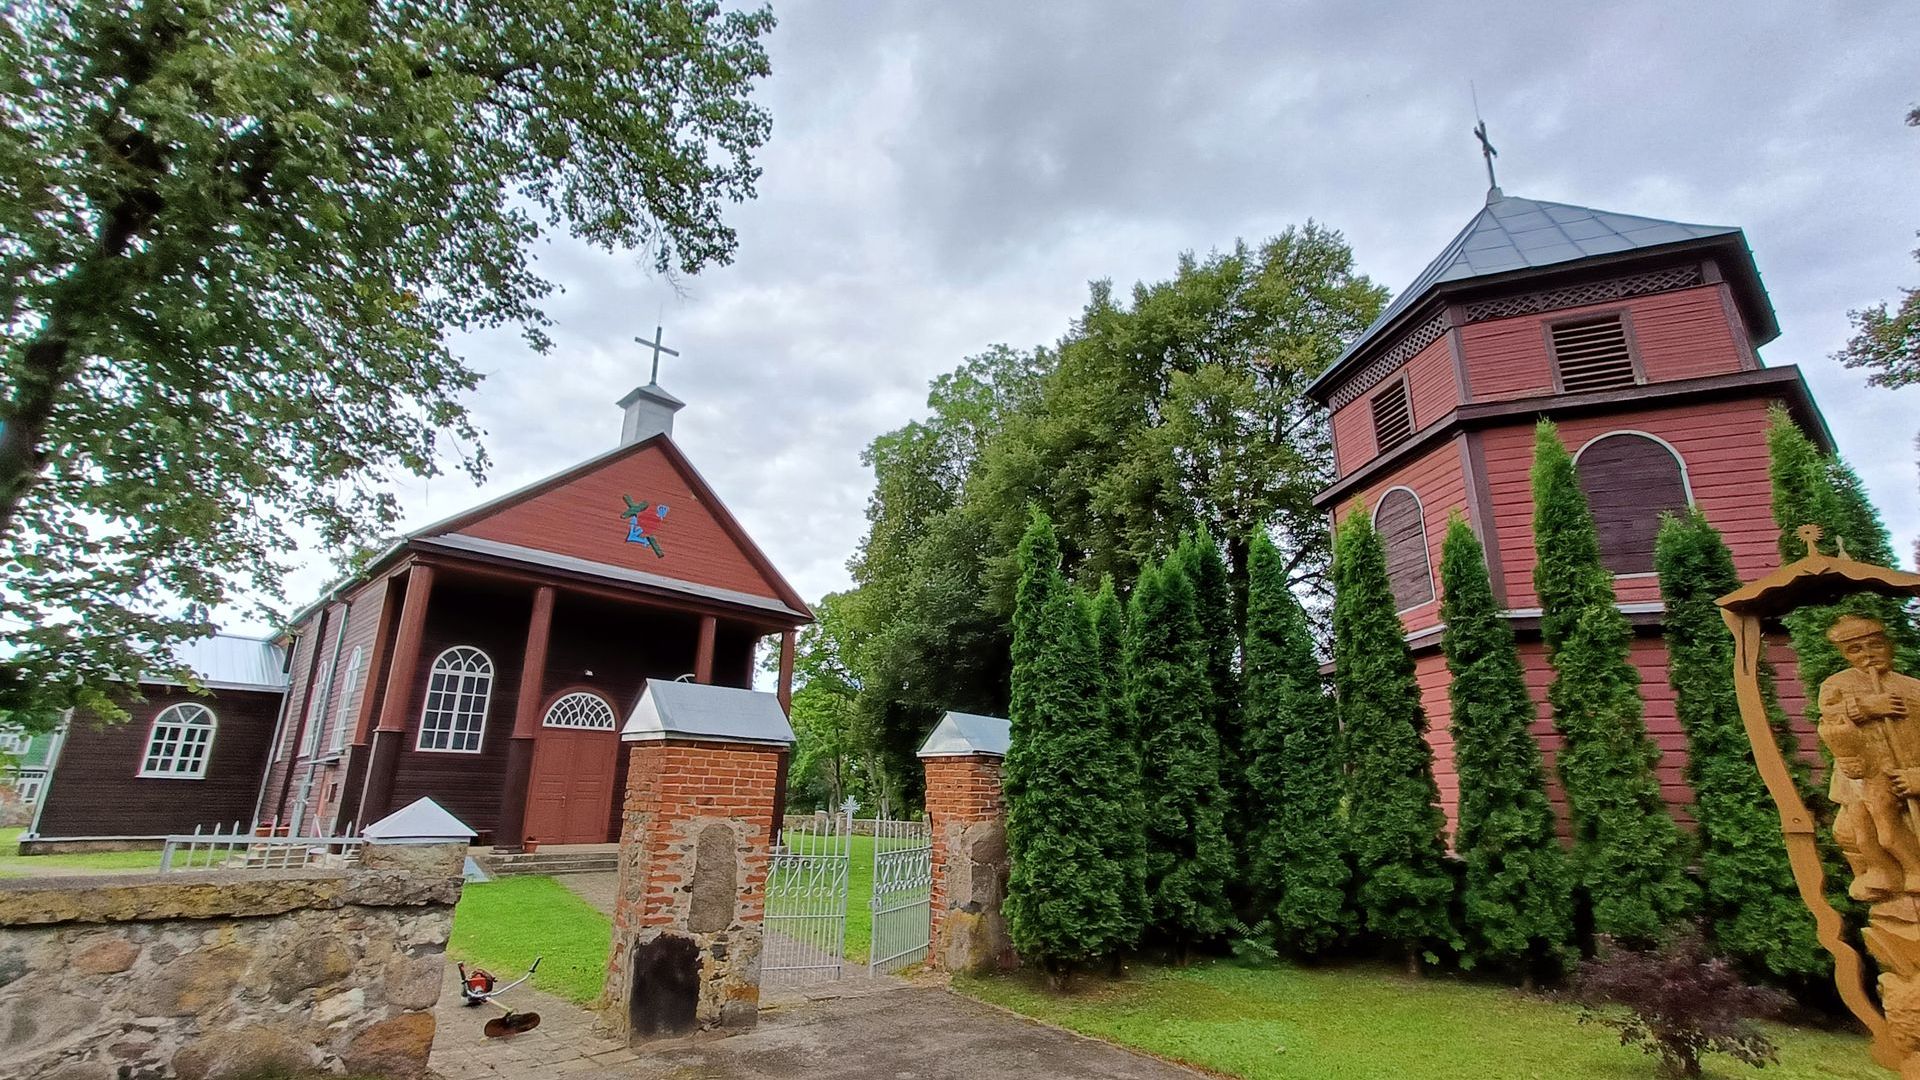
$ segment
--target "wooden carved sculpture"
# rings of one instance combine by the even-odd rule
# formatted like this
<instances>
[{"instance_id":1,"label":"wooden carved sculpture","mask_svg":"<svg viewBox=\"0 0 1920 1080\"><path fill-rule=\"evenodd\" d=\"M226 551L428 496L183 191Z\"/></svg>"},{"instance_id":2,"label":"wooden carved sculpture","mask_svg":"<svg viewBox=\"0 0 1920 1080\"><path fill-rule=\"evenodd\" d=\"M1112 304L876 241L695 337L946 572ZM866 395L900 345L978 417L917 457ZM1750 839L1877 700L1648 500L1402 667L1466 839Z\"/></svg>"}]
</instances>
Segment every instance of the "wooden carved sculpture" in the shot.
<instances>
[{"instance_id":1,"label":"wooden carved sculpture","mask_svg":"<svg viewBox=\"0 0 1920 1080\"><path fill-rule=\"evenodd\" d=\"M1744 725L1760 771L1779 812L1798 891L1816 921L1819 939L1836 960L1836 987L1851 1010L1872 1032L1874 1059L1909 1080L1920 1080L1920 680L1894 670L1892 646L1880 622L1849 615L1837 619L1827 634L1850 666L1821 683L1819 735L1836 762L1827 792L1837 808L1833 832L1851 870L1850 895L1870 906L1864 938L1879 967L1879 1004L1868 991L1864 960L1846 939L1843 920L1826 898L1824 876L1815 842L1815 823L1792 780L1768 717L1763 686L1764 622L1805 606L1830 604L1851 594L1869 592L1903 598L1920 597L1920 576L1852 560L1842 545L1836 558L1818 552L1819 528L1808 526L1799 531L1809 555L1719 600L1736 640L1735 674Z\"/></svg>"}]
</instances>

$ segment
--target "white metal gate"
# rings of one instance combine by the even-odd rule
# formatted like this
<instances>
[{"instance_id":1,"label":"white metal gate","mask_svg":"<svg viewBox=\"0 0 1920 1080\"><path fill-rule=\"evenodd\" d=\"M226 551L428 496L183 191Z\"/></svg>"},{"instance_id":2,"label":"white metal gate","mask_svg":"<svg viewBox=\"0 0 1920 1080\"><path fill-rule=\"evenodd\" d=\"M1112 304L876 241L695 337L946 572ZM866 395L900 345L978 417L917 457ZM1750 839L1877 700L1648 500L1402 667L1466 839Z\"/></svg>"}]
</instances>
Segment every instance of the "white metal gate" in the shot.
<instances>
[{"instance_id":1,"label":"white metal gate","mask_svg":"<svg viewBox=\"0 0 1920 1080\"><path fill-rule=\"evenodd\" d=\"M851 849L851 821L849 815L820 815L796 828L786 828L776 840L770 860L766 890L762 972L762 984L769 987L792 986L835 979L842 975Z\"/></svg>"},{"instance_id":2,"label":"white metal gate","mask_svg":"<svg viewBox=\"0 0 1920 1080\"><path fill-rule=\"evenodd\" d=\"M929 947L931 899L931 828L927 821L875 821L871 902L872 922L869 973L891 973L923 960Z\"/></svg>"}]
</instances>

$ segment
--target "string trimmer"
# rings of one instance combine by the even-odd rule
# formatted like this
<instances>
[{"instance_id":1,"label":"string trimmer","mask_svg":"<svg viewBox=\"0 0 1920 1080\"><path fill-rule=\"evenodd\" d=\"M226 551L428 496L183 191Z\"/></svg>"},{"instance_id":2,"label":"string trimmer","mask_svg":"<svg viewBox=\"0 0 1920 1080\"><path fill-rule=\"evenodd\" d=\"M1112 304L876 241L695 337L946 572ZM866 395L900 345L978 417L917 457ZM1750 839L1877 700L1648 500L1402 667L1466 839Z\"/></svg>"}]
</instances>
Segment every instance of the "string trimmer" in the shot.
<instances>
[{"instance_id":1,"label":"string trimmer","mask_svg":"<svg viewBox=\"0 0 1920 1080\"><path fill-rule=\"evenodd\" d=\"M461 991L464 1004L474 1008L488 1003L503 1010L504 1015L489 1020L484 1026L484 1035L489 1038L499 1038L517 1035L536 1028L541 1020L539 1014L530 1012L517 1012L494 998L518 987L530 980L539 965L541 959L537 956L531 967L519 979L502 986L492 973L477 967L469 971L463 962L457 965L461 981Z\"/></svg>"}]
</instances>

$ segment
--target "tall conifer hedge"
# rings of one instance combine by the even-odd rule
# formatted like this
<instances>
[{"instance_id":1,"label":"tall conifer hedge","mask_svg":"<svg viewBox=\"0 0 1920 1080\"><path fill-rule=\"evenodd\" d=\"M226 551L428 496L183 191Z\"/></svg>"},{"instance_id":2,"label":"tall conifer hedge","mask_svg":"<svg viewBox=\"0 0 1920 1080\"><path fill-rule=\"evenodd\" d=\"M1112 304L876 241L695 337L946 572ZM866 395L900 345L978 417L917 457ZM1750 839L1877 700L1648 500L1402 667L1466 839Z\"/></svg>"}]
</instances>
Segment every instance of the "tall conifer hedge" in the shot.
<instances>
[{"instance_id":1,"label":"tall conifer hedge","mask_svg":"<svg viewBox=\"0 0 1920 1080\"><path fill-rule=\"evenodd\" d=\"M1147 923L1145 809L1142 781L1140 740L1125 698L1126 681L1123 663L1125 644L1125 610L1115 591L1110 575L1088 602L1088 615L1092 628L1100 684L1098 692L1109 752L1114 755L1116 767L1106 840L1107 857L1121 870L1121 907L1125 917L1125 931L1113 944L1117 951L1135 946Z\"/></svg>"},{"instance_id":2,"label":"tall conifer hedge","mask_svg":"<svg viewBox=\"0 0 1920 1080\"><path fill-rule=\"evenodd\" d=\"M1214 730L1220 754L1219 777L1224 798L1223 823L1234 865L1228 892L1237 905L1244 904L1251 807L1246 776L1240 677L1235 663L1239 639L1232 587L1220 549L1211 533L1203 528L1188 536L1176 549L1174 558L1193 585L1207 680L1207 713Z\"/></svg>"},{"instance_id":3,"label":"tall conifer hedge","mask_svg":"<svg viewBox=\"0 0 1920 1080\"><path fill-rule=\"evenodd\" d=\"M1366 513L1351 514L1336 531L1333 567L1337 711L1346 737L1350 784L1349 832L1358 886L1357 907L1367 931L1406 953L1412 968L1423 952L1443 944L1455 948L1461 943L1450 913L1454 879L1445 862L1444 824L1412 659L1390 589L1383 543Z\"/></svg>"},{"instance_id":4,"label":"tall conifer hedge","mask_svg":"<svg viewBox=\"0 0 1920 1080\"><path fill-rule=\"evenodd\" d=\"M1253 541L1249 559L1249 585L1244 660L1244 705L1250 801L1257 810L1251 821L1249 880L1253 922L1270 922L1279 948L1301 955L1315 955L1339 943L1353 928L1343 795L1345 782L1344 756L1333 703L1321 677L1306 614L1288 585L1283 559L1269 538L1259 533Z\"/></svg>"},{"instance_id":5,"label":"tall conifer hedge","mask_svg":"<svg viewBox=\"0 0 1920 1080\"><path fill-rule=\"evenodd\" d=\"M1176 559L1143 572L1129 604L1125 658L1128 707L1142 745L1142 787L1145 793L1149 935L1183 953L1225 933L1233 924L1227 891L1233 872L1232 850L1224 830L1225 797L1220 782L1217 738L1208 711L1206 659L1193 586Z\"/></svg>"},{"instance_id":6,"label":"tall conifer hedge","mask_svg":"<svg viewBox=\"0 0 1920 1080\"><path fill-rule=\"evenodd\" d=\"M1573 460L1551 422L1542 420L1537 429L1532 481L1534 504L1535 587L1542 609L1542 633L1555 676L1548 694L1565 743L1557 759L1573 820L1576 876L1592 906L1594 930L1632 945L1661 941L1671 925L1692 911L1698 890L1686 874L1686 841L1661 798L1656 771L1659 754L1645 727L1638 670L1630 660L1631 626L1616 604L1612 575L1602 566L1594 521L1578 483Z\"/></svg>"},{"instance_id":7,"label":"tall conifer hedge","mask_svg":"<svg viewBox=\"0 0 1920 1080\"><path fill-rule=\"evenodd\" d=\"M1451 731L1460 790L1455 851L1465 864L1464 921L1472 955L1479 961L1519 971L1526 977L1555 974L1578 956L1573 947L1572 876L1557 836L1540 749L1529 727L1537 713L1528 694L1513 632L1495 600L1482 546L1470 525L1456 515L1450 520L1442 554L1442 645L1450 675Z\"/></svg>"},{"instance_id":8,"label":"tall conifer hedge","mask_svg":"<svg viewBox=\"0 0 1920 1080\"><path fill-rule=\"evenodd\" d=\"M1073 968L1107 955L1129 935L1130 922L1124 901L1124 869L1109 857L1116 789L1128 781L1118 755L1114 753L1101 698L1092 624L1059 568L1060 554L1050 521L1037 509L1017 551L1021 573L1016 591L1012 648L1011 741L1003 773L1011 870L1003 909L1013 944L1020 954L1045 969L1058 985Z\"/></svg>"},{"instance_id":9,"label":"tall conifer hedge","mask_svg":"<svg viewBox=\"0 0 1920 1080\"><path fill-rule=\"evenodd\" d=\"M1815 937L1813 920L1799 898L1775 811L1759 773L1741 719L1733 675L1734 643L1715 601L1741 584L1730 550L1700 510L1691 508L1665 519L1658 536L1655 560L1666 610L1665 635L1677 712L1688 739L1688 780L1695 798L1693 813L1698 825L1705 914L1717 946L1751 971L1792 978L1824 975L1831 961Z\"/></svg>"}]
</instances>

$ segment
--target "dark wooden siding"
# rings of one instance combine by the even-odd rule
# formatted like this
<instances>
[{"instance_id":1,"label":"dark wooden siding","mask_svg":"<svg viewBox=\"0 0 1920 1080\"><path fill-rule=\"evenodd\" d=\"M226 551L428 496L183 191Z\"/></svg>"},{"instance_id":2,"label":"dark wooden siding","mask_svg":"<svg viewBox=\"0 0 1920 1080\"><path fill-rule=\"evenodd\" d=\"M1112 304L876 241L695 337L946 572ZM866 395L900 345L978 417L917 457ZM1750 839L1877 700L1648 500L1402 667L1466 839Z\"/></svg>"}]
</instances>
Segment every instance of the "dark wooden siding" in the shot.
<instances>
[{"instance_id":1,"label":"dark wooden siding","mask_svg":"<svg viewBox=\"0 0 1920 1080\"><path fill-rule=\"evenodd\" d=\"M1434 591L1425 526L1421 505L1414 493L1405 488L1396 488L1384 494L1377 507L1374 521L1385 546L1388 577L1397 610L1404 611L1434 600Z\"/></svg>"},{"instance_id":2,"label":"dark wooden siding","mask_svg":"<svg viewBox=\"0 0 1920 1080\"><path fill-rule=\"evenodd\" d=\"M437 581L431 597L420 662L408 698L403 745L390 806L396 810L423 796L430 796L489 840L497 819L507 753L517 708L531 600L527 590L444 575ZM692 671L698 631L698 617L562 593L556 600L546 668L543 673L540 709L568 690L592 690L607 698L623 724L649 678L672 679ZM414 750L433 659L456 644L481 648L493 662L494 676L481 749L477 755ZM716 681L729 685L750 686L747 655L753 638L745 629L723 625L716 637ZM608 807L609 837L617 837L617 795ZM623 760L616 737L608 737L608 751ZM616 771L616 792L624 788L623 764Z\"/></svg>"},{"instance_id":3,"label":"dark wooden siding","mask_svg":"<svg viewBox=\"0 0 1920 1080\"><path fill-rule=\"evenodd\" d=\"M1654 545L1662 513L1686 508L1687 498L1681 463L1662 443L1635 433L1617 433L1601 437L1582 449L1578 459L1578 483L1586 496L1595 521L1603 565L1616 574L1642 574L1654 571Z\"/></svg>"},{"instance_id":4,"label":"dark wooden siding","mask_svg":"<svg viewBox=\"0 0 1920 1080\"><path fill-rule=\"evenodd\" d=\"M143 686L147 701L126 703L132 718L120 725L102 725L92 715L78 712L70 726L40 820L40 834L46 837L113 836L150 836L192 831L197 826L250 824L281 700L280 693L218 691L209 696L192 695L180 687ZM217 722L207 773L203 779L140 778L138 774L153 719L160 711L178 702L195 702L213 709Z\"/></svg>"}]
</instances>

